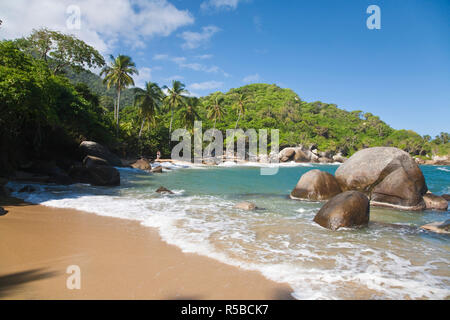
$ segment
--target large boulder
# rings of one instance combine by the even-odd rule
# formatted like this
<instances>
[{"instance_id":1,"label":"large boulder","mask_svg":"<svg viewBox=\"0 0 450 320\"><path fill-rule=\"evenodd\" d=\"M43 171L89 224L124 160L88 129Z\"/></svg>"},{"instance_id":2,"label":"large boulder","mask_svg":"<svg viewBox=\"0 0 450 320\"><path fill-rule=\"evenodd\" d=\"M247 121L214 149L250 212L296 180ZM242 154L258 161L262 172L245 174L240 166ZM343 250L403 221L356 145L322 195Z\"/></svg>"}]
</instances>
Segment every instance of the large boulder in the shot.
<instances>
[{"instance_id":1,"label":"large boulder","mask_svg":"<svg viewBox=\"0 0 450 320\"><path fill-rule=\"evenodd\" d=\"M282 150L281 150L279 154L279 160L282 162L286 162L291 161L294 159L295 153L295 148L286 148Z\"/></svg>"},{"instance_id":2,"label":"large boulder","mask_svg":"<svg viewBox=\"0 0 450 320\"><path fill-rule=\"evenodd\" d=\"M342 227L352 227L365 226L368 224L370 215L370 207L369 200L365 194L357 191L347 191L334 197L323 206L315 216L314 221L315 222L323 227L333 230L337 230Z\"/></svg>"},{"instance_id":3,"label":"large boulder","mask_svg":"<svg viewBox=\"0 0 450 320\"><path fill-rule=\"evenodd\" d=\"M92 156L104 159L108 162L109 165L114 166L122 166L122 163L120 159L116 155L109 151L109 149L102 145L98 143L91 141L83 141L80 145L80 151L82 152L83 156L83 157L88 156Z\"/></svg>"},{"instance_id":4,"label":"large boulder","mask_svg":"<svg viewBox=\"0 0 450 320\"><path fill-rule=\"evenodd\" d=\"M343 191L350 190L356 190L365 193L370 199L372 205L376 205L392 207L407 210L421 210L425 209L425 204L423 200L423 196L427 191L427 187L422 172L416 163L409 154L399 149L390 147L376 147L361 150L356 153L337 169L335 176Z\"/></svg>"},{"instance_id":5,"label":"large boulder","mask_svg":"<svg viewBox=\"0 0 450 320\"><path fill-rule=\"evenodd\" d=\"M340 193L341 193L341 189L337 181L333 175L327 172L322 171L315 169L309 171L301 176L296 186L293 190L290 195L291 199L302 200L326 200L331 198Z\"/></svg>"},{"instance_id":6,"label":"large boulder","mask_svg":"<svg viewBox=\"0 0 450 320\"><path fill-rule=\"evenodd\" d=\"M442 197L443 198L448 201L450 201L450 194L443 194Z\"/></svg>"},{"instance_id":7,"label":"large boulder","mask_svg":"<svg viewBox=\"0 0 450 320\"><path fill-rule=\"evenodd\" d=\"M142 158L131 164L132 169L133 168L143 170L151 170L152 168L148 160L143 158Z\"/></svg>"},{"instance_id":8,"label":"large boulder","mask_svg":"<svg viewBox=\"0 0 450 320\"><path fill-rule=\"evenodd\" d=\"M89 167L100 166L108 166L109 164L107 160L98 157L87 155L83 160L83 166L89 168Z\"/></svg>"},{"instance_id":9,"label":"large boulder","mask_svg":"<svg viewBox=\"0 0 450 320\"><path fill-rule=\"evenodd\" d=\"M77 166L73 166L69 171L70 177L75 181L82 183L87 183L96 186L116 186L120 185L120 175L119 171L115 168L110 166L93 166L89 167Z\"/></svg>"},{"instance_id":10,"label":"large boulder","mask_svg":"<svg viewBox=\"0 0 450 320\"><path fill-rule=\"evenodd\" d=\"M446 234L450 234L450 219L447 220L443 222L434 222L420 227L423 229L434 232L439 233Z\"/></svg>"},{"instance_id":11,"label":"large boulder","mask_svg":"<svg viewBox=\"0 0 450 320\"><path fill-rule=\"evenodd\" d=\"M431 193L426 193L423 197L426 207L427 208L425 209L446 211L448 208L448 202L447 200L440 196L435 195Z\"/></svg>"}]
</instances>

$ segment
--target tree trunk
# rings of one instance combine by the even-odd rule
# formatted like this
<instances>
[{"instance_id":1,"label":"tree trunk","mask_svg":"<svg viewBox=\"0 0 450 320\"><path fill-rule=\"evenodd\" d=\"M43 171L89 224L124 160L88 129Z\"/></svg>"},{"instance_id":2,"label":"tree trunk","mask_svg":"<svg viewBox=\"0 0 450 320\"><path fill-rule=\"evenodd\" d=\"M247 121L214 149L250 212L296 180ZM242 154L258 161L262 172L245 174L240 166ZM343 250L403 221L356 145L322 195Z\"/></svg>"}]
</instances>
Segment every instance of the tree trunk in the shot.
<instances>
[{"instance_id":1,"label":"tree trunk","mask_svg":"<svg viewBox=\"0 0 450 320\"><path fill-rule=\"evenodd\" d=\"M142 122L138 137L139 137L140 140L142 134L145 121L145 119L143 119Z\"/></svg>"},{"instance_id":2,"label":"tree trunk","mask_svg":"<svg viewBox=\"0 0 450 320\"><path fill-rule=\"evenodd\" d=\"M238 119L237 120L235 126L235 131L237 129L238 123L240 119L241 113L241 111L239 111Z\"/></svg>"},{"instance_id":3,"label":"tree trunk","mask_svg":"<svg viewBox=\"0 0 450 320\"><path fill-rule=\"evenodd\" d=\"M118 93L117 106L117 110L116 127L116 134L118 137L119 131L119 119L120 103L120 95L121 91L119 86Z\"/></svg>"},{"instance_id":4,"label":"tree trunk","mask_svg":"<svg viewBox=\"0 0 450 320\"><path fill-rule=\"evenodd\" d=\"M215 132L216 122L217 118L214 118L214 127L213 128Z\"/></svg>"},{"instance_id":5,"label":"tree trunk","mask_svg":"<svg viewBox=\"0 0 450 320\"><path fill-rule=\"evenodd\" d=\"M169 150L171 146L171 135L172 129L173 113L173 108L171 108L171 117L169 129Z\"/></svg>"}]
</instances>

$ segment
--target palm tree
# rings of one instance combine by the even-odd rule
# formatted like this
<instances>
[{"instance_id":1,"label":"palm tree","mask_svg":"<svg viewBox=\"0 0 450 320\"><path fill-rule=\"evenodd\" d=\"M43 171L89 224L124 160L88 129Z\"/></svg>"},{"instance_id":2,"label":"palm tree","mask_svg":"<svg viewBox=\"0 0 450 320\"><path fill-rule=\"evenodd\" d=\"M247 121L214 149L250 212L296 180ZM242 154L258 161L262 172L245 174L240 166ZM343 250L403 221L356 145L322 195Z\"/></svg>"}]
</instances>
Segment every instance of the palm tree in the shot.
<instances>
[{"instance_id":1,"label":"palm tree","mask_svg":"<svg viewBox=\"0 0 450 320\"><path fill-rule=\"evenodd\" d=\"M235 129L237 129L238 123L240 119L241 115L245 115L246 107L246 103L247 105L250 101L250 98L245 96L244 94L238 94L237 97L237 99L234 105L233 104L233 108L238 109L238 118L235 125Z\"/></svg>"},{"instance_id":2,"label":"palm tree","mask_svg":"<svg viewBox=\"0 0 450 320\"><path fill-rule=\"evenodd\" d=\"M225 115L226 111L224 107L222 106L221 102L223 101L223 97L221 96L216 96L214 100L214 103L212 104L207 105L208 115L208 117L210 120L214 119L214 130L215 128L217 119L221 120L224 115Z\"/></svg>"},{"instance_id":3,"label":"palm tree","mask_svg":"<svg viewBox=\"0 0 450 320\"><path fill-rule=\"evenodd\" d=\"M156 121L156 112L158 111L164 96L163 92L157 83L151 82L145 82L145 89L135 88L135 103L134 101L135 106L139 107L142 120L141 126L138 137L141 138L145 122L146 120L150 124L155 125Z\"/></svg>"},{"instance_id":4,"label":"palm tree","mask_svg":"<svg viewBox=\"0 0 450 320\"><path fill-rule=\"evenodd\" d=\"M190 129L192 132L192 130L194 126L194 121L199 118L200 118L196 110L196 106L193 100L185 104L183 110L182 119L184 123L186 129Z\"/></svg>"},{"instance_id":5,"label":"palm tree","mask_svg":"<svg viewBox=\"0 0 450 320\"><path fill-rule=\"evenodd\" d=\"M134 81L132 77L133 74L138 74L135 64L129 56L119 54L115 59L113 55L110 55L111 62L109 66L105 66L101 71L100 75L106 75L103 82L107 84L108 89L113 86L115 86L117 93L117 100L115 106L115 112L114 117L116 121L117 129L117 134L119 130L119 122L120 100L120 96L121 90L131 85L134 85Z\"/></svg>"},{"instance_id":6,"label":"palm tree","mask_svg":"<svg viewBox=\"0 0 450 320\"><path fill-rule=\"evenodd\" d=\"M170 88L166 86L163 87L163 89L167 90L166 102L171 112L171 117L169 131L169 135L170 135L172 131L173 115L174 111L178 108L183 105L183 101L185 97L183 94L188 94L188 92L185 88L185 85L179 81L178 80L174 80L173 82L172 80L172 88Z\"/></svg>"}]
</instances>

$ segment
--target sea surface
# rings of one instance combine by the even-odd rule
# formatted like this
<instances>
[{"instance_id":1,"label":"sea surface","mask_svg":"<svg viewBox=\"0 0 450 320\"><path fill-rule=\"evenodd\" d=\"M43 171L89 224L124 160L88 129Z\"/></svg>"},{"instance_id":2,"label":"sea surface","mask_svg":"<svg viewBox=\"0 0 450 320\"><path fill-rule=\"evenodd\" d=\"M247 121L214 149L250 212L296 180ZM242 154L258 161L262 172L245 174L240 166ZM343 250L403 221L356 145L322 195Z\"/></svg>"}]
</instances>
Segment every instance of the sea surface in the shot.
<instances>
[{"instance_id":1,"label":"sea surface","mask_svg":"<svg viewBox=\"0 0 450 320\"><path fill-rule=\"evenodd\" d=\"M184 251L204 255L225 263L260 272L269 279L290 284L294 291L293 296L298 299L450 299L450 237L425 231L417 228L427 223L449 219L449 212L430 211L418 212L398 211L371 207L369 227L361 229L341 229L334 232L321 227L312 221L323 203L290 200L288 196L302 174L316 168L334 173L338 165L287 164L281 167L276 175L264 176L256 165L237 166L228 163L214 167L188 167L165 164L165 173L151 175L136 169L119 168L122 184L116 188L93 187L82 183L70 186L36 185L38 192L13 194L30 202L60 208L72 208L106 216L137 220L145 226L157 228L163 240L180 248ZM421 166L429 188L435 194L450 193L450 166ZM251 201L264 210L250 212L234 209L233 205L242 201ZM174 195L160 195L154 191L162 185L174 191ZM10 183L10 187L17 191L24 184Z\"/></svg>"}]
</instances>

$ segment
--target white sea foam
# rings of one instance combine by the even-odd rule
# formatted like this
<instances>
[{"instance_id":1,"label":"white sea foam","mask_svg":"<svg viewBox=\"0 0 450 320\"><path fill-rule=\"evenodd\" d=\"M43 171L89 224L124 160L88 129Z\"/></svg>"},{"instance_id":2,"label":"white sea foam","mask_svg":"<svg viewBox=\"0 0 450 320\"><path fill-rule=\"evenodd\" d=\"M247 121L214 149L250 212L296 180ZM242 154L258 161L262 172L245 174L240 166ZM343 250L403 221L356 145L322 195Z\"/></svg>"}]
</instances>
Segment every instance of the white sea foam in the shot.
<instances>
[{"instance_id":1,"label":"white sea foam","mask_svg":"<svg viewBox=\"0 0 450 320\"><path fill-rule=\"evenodd\" d=\"M445 167L438 167L437 169L442 171L449 172L450 172L450 169Z\"/></svg>"}]
</instances>

